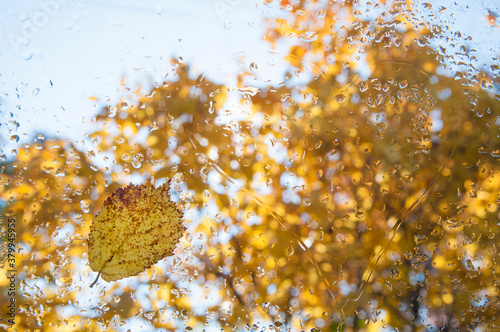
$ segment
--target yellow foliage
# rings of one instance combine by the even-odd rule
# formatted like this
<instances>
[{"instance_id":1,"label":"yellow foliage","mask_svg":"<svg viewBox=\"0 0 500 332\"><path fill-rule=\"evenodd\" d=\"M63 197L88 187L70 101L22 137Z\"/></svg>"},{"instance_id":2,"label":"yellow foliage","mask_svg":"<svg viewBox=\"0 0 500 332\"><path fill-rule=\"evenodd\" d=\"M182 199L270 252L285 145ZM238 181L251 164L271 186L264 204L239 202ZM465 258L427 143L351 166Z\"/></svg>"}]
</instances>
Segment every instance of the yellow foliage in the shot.
<instances>
[{"instance_id":1,"label":"yellow foliage","mask_svg":"<svg viewBox=\"0 0 500 332\"><path fill-rule=\"evenodd\" d=\"M59 330L70 326L83 331L128 329L134 319L149 330L199 329L216 321L220 329L261 330L273 323L274 329L346 331L378 329L491 330L499 329L493 318L498 316L496 281L500 272L497 253L500 180L498 122L498 65L479 71L476 56L465 37L451 34L423 18L433 5L408 1L373 1L360 4L355 1L282 1L273 10L281 10L279 18L266 17L266 40L284 50L266 70L266 56L247 64L252 55L234 57L243 64L235 79L237 87L213 83L208 74L196 78L188 65L175 61L166 82L155 82L151 91L123 89L131 94L99 111L85 147L72 145L67 139L44 139L19 147L13 159L1 159L0 192L4 214L17 219L22 309L19 313L18 330ZM183 250L170 260L159 263L141 277L114 284L100 292L86 287L89 267L110 281L136 274L171 253L185 229L180 220L183 215L191 230L182 243ZM116 189L132 178L169 179L176 205L168 199L166 187L139 186ZM450 39L461 52L439 47ZM125 204L125 197L141 197ZM164 206L166 214L161 213L157 206Z\"/></svg>"}]
</instances>

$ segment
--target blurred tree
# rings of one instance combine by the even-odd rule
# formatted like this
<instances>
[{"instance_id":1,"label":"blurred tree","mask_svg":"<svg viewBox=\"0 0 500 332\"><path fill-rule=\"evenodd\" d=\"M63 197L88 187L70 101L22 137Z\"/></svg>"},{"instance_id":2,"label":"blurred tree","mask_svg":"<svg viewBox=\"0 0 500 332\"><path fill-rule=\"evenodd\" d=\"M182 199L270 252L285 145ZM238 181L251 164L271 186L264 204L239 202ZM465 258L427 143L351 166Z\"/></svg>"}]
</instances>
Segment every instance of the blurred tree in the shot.
<instances>
[{"instance_id":1,"label":"blurred tree","mask_svg":"<svg viewBox=\"0 0 500 332\"><path fill-rule=\"evenodd\" d=\"M266 72L256 64L240 74L237 87L218 85L204 77L192 77L187 66L174 61L170 80L146 93L132 93L116 105L108 106L96 118L97 129L90 135L92 146L85 154L66 142L48 140L20 151L16 160L2 163L2 198L7 201L4 213L20 219L23 308L20 328L60 329L64 325L73 330L116 329L134 318L149 329L198 328L217 321L223 329L274 329L375 330L390 326L399 330L495 330L499 308L497 239L500 198L500 147L498 77L470 69L467 63L454 76L447 73L444 52L431 43L441 31L418 20L412 4L406 1L383 1L365 8L354 1L343 4L311 1L281 2L283 17L268 19L267 40L277 45L285 37L291 51L285 57L291 67L280 83L258 86L252 82L265 81ZM132 180L163 182L166 177L173 179L172 194L185 212L188 235L174 257L134 279L100 285L103 291L91 299L82 297L80 288L93 280L88 267L84 266L89 220L116 187ZM71 225L68 236L56 237L65 225ZM372 8L374 20L365 14Z\"/></svg>"}]
</instances>

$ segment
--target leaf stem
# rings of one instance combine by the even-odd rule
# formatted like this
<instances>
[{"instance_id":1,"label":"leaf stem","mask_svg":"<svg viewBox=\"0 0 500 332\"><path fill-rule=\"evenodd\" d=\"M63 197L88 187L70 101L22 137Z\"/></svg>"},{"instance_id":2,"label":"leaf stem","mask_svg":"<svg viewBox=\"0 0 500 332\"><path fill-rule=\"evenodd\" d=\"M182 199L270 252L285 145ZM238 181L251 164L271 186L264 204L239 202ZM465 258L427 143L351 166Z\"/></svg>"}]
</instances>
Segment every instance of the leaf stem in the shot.
<instances>
[{"instance_id":1,"label":"leaf stem","mask_svg":"<svg viewBox=\"0 0 500 332\"><path fill-rule=\"evenodd\" d=\"M101 274L101 273L100 271L96 278L90 286L91 289L97 282Z\"/></svg>"}]
</instances>

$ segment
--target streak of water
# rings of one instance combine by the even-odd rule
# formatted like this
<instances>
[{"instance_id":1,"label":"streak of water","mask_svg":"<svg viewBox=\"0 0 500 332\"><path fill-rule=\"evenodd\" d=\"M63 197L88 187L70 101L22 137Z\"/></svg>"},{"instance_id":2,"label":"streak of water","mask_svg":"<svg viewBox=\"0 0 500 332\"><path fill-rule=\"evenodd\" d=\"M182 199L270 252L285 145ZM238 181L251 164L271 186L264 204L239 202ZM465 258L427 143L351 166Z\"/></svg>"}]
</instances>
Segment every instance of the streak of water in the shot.
<instances>
[{"instance_id":1,"label":"streak of water","mask_svg":"<svg viewBox=\"0 0 500 332\"><path fill-rule=\"evenodd\" d=\"M368 285L378 263L383 255L389 247L401 225L406 221L408 217L424 200L427 197L436 181L440 175L445 166L447 161L452 157L456 147L456 145L449 154L443 161L440 166L433 176L427 183L425 187L420 190L418 197L413 204L404 211L398 219L397 221L387 234L383 242L378 248L377 252L372 257L369 264L363 273L361 282L358 288L357 295L353 298L347 298L345 302L342 306L343 308L349 302L353 302L360 299L367 285Z\"/></svg>"},{"instance_id":2,"label":"streak of water","mask_svg":"<svg viewBox=\"0 0 500 332\"><path fill-rule=\"evenodd\" d=\"M264 202L254 193L253 189L239 185L237 180L233 178L220 167L217 162L208 157L203 151L203 149L193 133L190 133L184 128L189 140L195 149L198 156L208 165L218 172L224 179L232 184L239 190L243 192L278 221L281 226L289 233L291 237L303 251L314 268L318 276L325 286L331 298L340 312L341 318L341 322L338 326L339 331L344 321L344 309L347 303L357 301L360 299L374 272L382 256L391 244L396 234L400 227L407 219L410 214L418 208L428 195L439 176L445 165L452 155L455 149L444 159L439 168L433 176L420 191L415 202L403 212L396 223L388 232L383 242L372 257L362 276L362 279L353 297L347 297L344 299L336 297L334 287L343 278L341 272L341 279L332 282L326 278L318 262L311 251L301 239L293 230L286 218L278 213L271 207ZM332 94L339 94L344 93L361 79L362 73L357 74L351 81L347 83L341 88L335 88L328 78L325 72L315 65L307 62L307 64L319 73L329 86ZM377 66L389 63L399 65L415 67L415 65L401 61L380 61L374 64ZM277 55L297 57L291 54L282 54L272 51L267 52ZM431 76L422 69L417 67L416 70L428 77ZM237 54L240 57L244 54Z\"/></svg>"}]
</instances>

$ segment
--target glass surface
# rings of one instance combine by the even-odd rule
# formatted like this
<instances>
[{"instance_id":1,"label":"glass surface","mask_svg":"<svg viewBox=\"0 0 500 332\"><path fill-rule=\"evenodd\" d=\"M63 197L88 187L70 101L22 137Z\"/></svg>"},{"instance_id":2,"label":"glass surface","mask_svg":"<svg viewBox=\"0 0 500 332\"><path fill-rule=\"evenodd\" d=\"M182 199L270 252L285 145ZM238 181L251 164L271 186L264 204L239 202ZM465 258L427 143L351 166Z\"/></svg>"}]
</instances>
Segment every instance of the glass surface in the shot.
<instances>
[{"instance_id":1,"label":"glass surface","mask_svg":"<svg viewBox=\"0 0 500 332\"><path fill-rule=\"evenodd\" d=\"M1 223L0 328L16 331L494 331L500 329L498 232L500 227L500 6L499 1L305 1L301 0L123 1L24 0L0 2L0 213ZM151 190L153 197L121 189L130 184ZM183 227L175 227L175 208L182 212ZM108 282L111 265L122 279ZM160 201L171 199L171 210L162 210ZM179 231L179 242L167 237ZM121 205L111 207L117 196ZM160 189L168 187L170 198Z\"/></svg>"}]
</instances>

